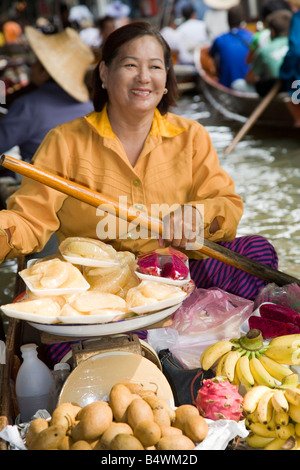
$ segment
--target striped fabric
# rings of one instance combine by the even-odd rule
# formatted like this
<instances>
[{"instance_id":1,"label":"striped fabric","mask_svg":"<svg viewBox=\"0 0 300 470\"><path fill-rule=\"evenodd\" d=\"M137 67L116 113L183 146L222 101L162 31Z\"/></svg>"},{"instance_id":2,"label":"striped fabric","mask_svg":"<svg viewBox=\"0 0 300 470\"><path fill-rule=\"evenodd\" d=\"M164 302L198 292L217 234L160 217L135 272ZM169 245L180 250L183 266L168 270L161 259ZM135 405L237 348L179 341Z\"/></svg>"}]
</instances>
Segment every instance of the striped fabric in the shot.
<instances>
[{"instance_id":1,"label":"striped fabric","mask_svg":"<svg viewBox=\"0 0 300 470\"><path fill-rule=\"evenodd\" d=\"M254 300L259 292L267 283L267 282L243 271L234 267L212 258L202 260L190 260L190 269L191 277L194 281L197 287L201 288L218 287L223 290L247 299ZM237 237L233 242L222 242L219 244L248 258L275 269L278 269L278 256L273 246L262 236L251 236Z\"/></svg>"},{"instance_id":2,"label":"striped fabric","mask_svg":"<svg viewBox=\"0 0 300 470\"><path fill-rule=\"evenodd\" d=\"M214 259L210 258L203 260L189 260L191 277L194 281L197 287L201 288L218 287L223 290L253 301L259 292L267 283L267 282L236 268ZM237 238L231 242L222 242L221 244L229 249L272 268L277 270L278 264L278 258L274 248L264 237L258 236L246 236ZM50 367L59 362L67 353L71 349L72 343L58 343L46 346L46 354ZM139 335L143 340L147 337L147 331L141 331Z\"/></svg>"}]
</instances>

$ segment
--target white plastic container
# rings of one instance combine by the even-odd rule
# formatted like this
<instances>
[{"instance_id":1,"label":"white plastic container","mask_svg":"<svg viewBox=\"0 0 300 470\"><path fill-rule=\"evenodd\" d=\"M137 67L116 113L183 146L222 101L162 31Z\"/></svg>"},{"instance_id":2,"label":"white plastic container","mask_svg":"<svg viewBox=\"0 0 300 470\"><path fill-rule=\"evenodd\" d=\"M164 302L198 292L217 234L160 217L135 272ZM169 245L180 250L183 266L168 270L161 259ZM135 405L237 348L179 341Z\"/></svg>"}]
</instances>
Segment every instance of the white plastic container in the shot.
<instances>
[{"instance_id":1,"label":"white plastic container","mask_svg":"<svg viewBox=\"0 0 300 470\"><path fill-rule=\"evenodd\" d=\"M50 412L50 390L54 383L54 379L51 370L37 357L37 345L33 343L29 343L21 346L21 351L23 359L23 362L18 372L16 382L16 393L20 414L21 422L28 422L37 411L44 408Z\"/></svg>"},{"instance_id":2,"label":"white plastic container","mask_svg":"<svg viewBox=\"0 0 300 470\"><path fill-rule=\"evenodd\" d=\"M52 408L51 412L53 412L57 405L58 399L62 388L66 380L70 373L70 365L67 363L58 363L54 365L53 375L54 379L54 383L50 391L51 406Z\"/></svg>"}]
</instances>

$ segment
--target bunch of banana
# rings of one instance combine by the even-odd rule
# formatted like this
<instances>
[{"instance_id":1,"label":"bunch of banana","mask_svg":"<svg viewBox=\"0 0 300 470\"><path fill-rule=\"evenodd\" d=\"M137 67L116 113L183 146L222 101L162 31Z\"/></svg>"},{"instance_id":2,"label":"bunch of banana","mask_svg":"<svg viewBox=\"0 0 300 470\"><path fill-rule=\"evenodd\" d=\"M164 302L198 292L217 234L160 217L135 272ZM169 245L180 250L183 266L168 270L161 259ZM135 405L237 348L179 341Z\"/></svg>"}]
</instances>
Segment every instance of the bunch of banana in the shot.
<instances>
[{"instance_id":1,"label":"bunch of banana","mask_svg":"<svg viewBox=\"0 0 300 470\"><path fill-rule=\"evenodd\" d=\"M250 447L259 448L267 450L286 449L300 449L300 386L298 383L298 374L292 374L284 379L281 385L273 389L263 385L255 386L245 394L243 401L243 411L245 418L245 423L246 427L249 431L246 441Z\"/></svg>"},{"instance_id":2,"label":"bunch of banana","mask_svg":"<svg viewBox=\"0 0 300 470\"><path fill-rule=\"evenodd\" d=\"M292 373L291 369L287 366L300 364L300 334L287 335L274 338L268 345L264 344L262 335L260 330L252 329L243 337L219 341L207 347L203 352L200 358L200 363L203 370L207 370L216 366L215 370L216 376L226 376L230 382L238 385L242 384L247 390L256 385L263 385L274 389L279 381L280 384L284 378Z\"/></svg>"}]
</instances>

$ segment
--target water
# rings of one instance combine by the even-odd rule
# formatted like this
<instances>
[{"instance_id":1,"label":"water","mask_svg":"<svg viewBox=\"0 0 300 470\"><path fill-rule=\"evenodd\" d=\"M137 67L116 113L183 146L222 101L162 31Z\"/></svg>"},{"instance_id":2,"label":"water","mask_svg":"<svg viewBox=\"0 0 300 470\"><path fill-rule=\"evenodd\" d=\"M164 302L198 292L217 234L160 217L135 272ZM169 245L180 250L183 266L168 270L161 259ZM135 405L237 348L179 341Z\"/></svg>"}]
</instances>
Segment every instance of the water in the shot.
<instances>
[{"instance_id":1,"label":"water","mask_svg":"<svg viewBox=\"0 0 300 470\"><path fill-rule=\"evenodd\" d=\"M227 120L218 114L206 103L201 95L191 95L181 97L176 112L189 118L197 120L205 126L211 135L212 141L217 151L222 165L231 176L235 182L237 193L242 196L244 203L244 214L239 226L237 235L259 234L265 236L276 248L279 258L279 269L295 277L300 278L300 187L299 183L300 171L300 139L286 137L264 130L253 128L236 147L231 154L224 156L223 151L231 142L242 125ZM0 300L1 304L9 302L13 299L16 270L16 261L6 261L0 268L0 281L1 285Z\"/></svg>"}]
</instances>

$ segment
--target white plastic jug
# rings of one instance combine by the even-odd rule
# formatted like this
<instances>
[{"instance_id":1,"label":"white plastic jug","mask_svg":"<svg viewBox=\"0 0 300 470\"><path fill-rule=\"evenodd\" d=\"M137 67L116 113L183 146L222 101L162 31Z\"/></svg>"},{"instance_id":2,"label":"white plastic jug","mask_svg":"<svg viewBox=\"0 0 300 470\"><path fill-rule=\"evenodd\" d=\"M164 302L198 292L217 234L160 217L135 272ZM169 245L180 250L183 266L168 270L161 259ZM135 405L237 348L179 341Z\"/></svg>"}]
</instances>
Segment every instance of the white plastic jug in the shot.
<instances>
[{"instance_id":1,"label":"white plastic jug","mask_svg":"<svg viewBox=\"0 0 300 470\"><path fill-rule=\"evenodd\" d=\"M18 372L16 382L16 392L18 404L20 412L20 417L22 422L28 422L37 411L44 408L50 412L50 390L53 385L54 381L52 373L48 367L37 357L37 345L33 343L29 343L21 346L21 351L23 359L23 362Z\"/></svg>"}]
</instances>

